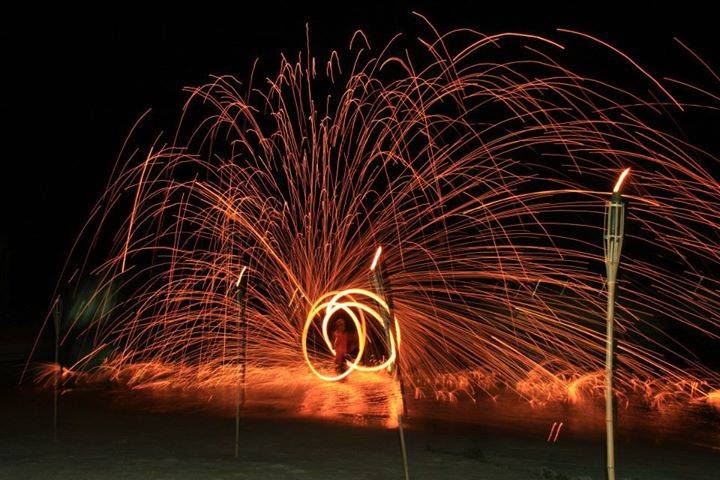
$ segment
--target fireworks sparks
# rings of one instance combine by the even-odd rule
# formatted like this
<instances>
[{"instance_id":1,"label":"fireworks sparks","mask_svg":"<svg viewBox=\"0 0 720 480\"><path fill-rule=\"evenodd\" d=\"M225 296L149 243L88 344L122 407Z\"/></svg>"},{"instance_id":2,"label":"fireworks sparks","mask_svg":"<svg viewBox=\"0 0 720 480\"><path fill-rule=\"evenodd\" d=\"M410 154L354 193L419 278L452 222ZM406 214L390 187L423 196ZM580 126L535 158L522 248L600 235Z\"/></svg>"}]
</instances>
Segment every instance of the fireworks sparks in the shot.
<instances>
[{"instance_id":1,"label":"fireworks sparks","mask_svg":"<svg viewBox=\"0 0 720 480\"><path fill-rule=\"evenodd\" d=\"M549 434L547 438L547 442L557 443L557 442L559 435L564 423L562 422L553 422L553 424L551 427Z\"/></svg>"},{"instance_id":2,"label":"fireworks sparks","mask_svg":"<svg viewBox=\"0 0 720 480\"><path fill-rule=\"evenodd\" d=\"M485 35L465 29L423 40L401 56L390 45L377 56L359 34L346 62L335 52L323 70L309 52L294 63L283 58L277 75L267 78L264 86L247 86L226 75L190 91L173 143L155 146L138 166L130 160L112 181L96 210L97 233L83 233L93 248L107 232L106 219L122 215L126 222L113 233L114 246L109 253L89 247L80 264L102 257L92 271L100 285L88 305L117 287L119 301L85 325L75 322L64 339L92 346L72 370L89 378L122 378L135 387L231 385L237 382L237 358L247 359L250 385L266 385L264 377L305 368L324 380L341 380L353 372L385 381L385 369L397 360L415 396L455 399L506 387L537 403L598 397L603 357L603 279L598 266L602 264L602 189L611 173L625 166L613 190L618 192L632 167L635 202L630 213L627 241L634 253L625 259L622 281L623 301L618 310L618 394L625 399L637 392L650 403L668 392L684 401L715 400L719 378L656 326L677 323L717 339L720 334L719 280L707 272L720 271L720 246L716 234L720 209L720 186L710 171L717 159L663 129L670 107L691 108L638 65L641 75L667 99L658 100L576 71L554 59L563 42L521 34ZM358 350L342 374L329 375L322 356L334 352L328 329L338 312L348 316L358 336ZM379 330L390 307L374 290L367 272L368 252L375 251L369 270L376 270L382 254L384 271L393 283L394 330L385 344ZM238 326L239 306L232 291L251 270L244 326ZM679 265L687 282L703 276L692 291L676 280ZM238 355L241 337L246 339L247 356Z\"/></svg>"}]
</instances>

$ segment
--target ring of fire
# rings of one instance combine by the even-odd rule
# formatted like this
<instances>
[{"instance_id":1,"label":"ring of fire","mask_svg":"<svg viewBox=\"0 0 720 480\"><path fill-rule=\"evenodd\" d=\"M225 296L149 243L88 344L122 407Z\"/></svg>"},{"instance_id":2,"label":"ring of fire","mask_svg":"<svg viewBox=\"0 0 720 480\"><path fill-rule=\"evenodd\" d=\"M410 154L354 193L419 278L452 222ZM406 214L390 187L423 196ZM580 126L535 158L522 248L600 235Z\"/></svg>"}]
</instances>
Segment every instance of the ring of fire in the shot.
<instances>
[{"instance_id":1,"label":"ring of fire","mask_svg":"<svg viewBox=\"0 0 720 480\"><path fill-rule=\"evenodd\" d=\"M365 366L360 364L365 348L367 332L365 318L367 314L377 321L384 329L384 322L382 314L375 308L357 300L356 297L365 297L372 301L390 317L391 313L387 304L381 297L374 293L363 289L348 289L328 292L315 301L308 313L302 334L302 351L305 361L314 374L323 380L332 382L340 380L348 376L352 371L356 370L368 372L381 370L390 367L395 363L400 342L400 331L397 319L394 319L394 331L388 328L389 354L387 359L379 365ZM336 375L326 375L320 372L309 358L307 346L308 333L313 322L324 309L324 313L321 328L323 339L328 350L334 355L335 351L328 330L330 321L336 312L343 311L350 319L358 333L358 351L353 361L347 361L348 370Z\"/></svg>"}]
</instances>

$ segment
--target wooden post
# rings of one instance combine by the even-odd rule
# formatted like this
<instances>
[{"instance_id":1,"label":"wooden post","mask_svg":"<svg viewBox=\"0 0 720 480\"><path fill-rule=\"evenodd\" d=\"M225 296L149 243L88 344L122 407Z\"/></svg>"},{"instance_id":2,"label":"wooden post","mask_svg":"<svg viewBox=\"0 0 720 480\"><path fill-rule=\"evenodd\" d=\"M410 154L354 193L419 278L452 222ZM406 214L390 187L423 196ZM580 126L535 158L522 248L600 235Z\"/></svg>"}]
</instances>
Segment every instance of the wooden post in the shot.
<instances>
[{"instance_id":1,"label":"wooden post","mask_svg":"<svg viewBox=\"0 0 720 480\"><path fill-rule=\"evenodd\" d=\"M240 314L238 320L238 326L240 337L238 358L240 371L236 404L235 445L235 458L238 458L239 454L240 418L242 409L245 403L246 391L247 333L247 323L245 317L247 298L248 281L247 268L244 266L236 284L238 288L238 301L240 304Z\"/></svg>"},{"instance_id":2,"label":"wooden post","mask_svg":"<svg viewBox=\"0 0 720 480\"><path fill-rule=\"evenodd\" d=\"M616 283L624 232L624 207L619 190L619 186L626 172L616 186L615 190L606 206L605 231L605 259L607 278L606 342L605 375L605 412L606 434L606 476L608 480L615 480L616 476L615 465L615 414L614 381L615 342L614 335L614 315L616 295Z\"/></svg>"},{"instance_id":3,"label":"wooden post","mask_svg":"<svg viewBox=\"0 0 720 480\"><path fill-rule=\"evenodd\" d=\"M378 262L382 249L378 248L371 266L371 280L378 296L386 302L388 309L380 309L383 321L387 344L390 345L392 330L394 322L392 296L390 294L389 283L387 279L383 274L381 264ZM400 444L404 475L405 480L410 480L407 453L404 431L404 420L407 410L405 396L405 391L400 362L400 346L396 344L396 358L394 366L391 367L399 386L402 406L402 412L398 414L398 432Z\"/></svg>"}]
</instances>

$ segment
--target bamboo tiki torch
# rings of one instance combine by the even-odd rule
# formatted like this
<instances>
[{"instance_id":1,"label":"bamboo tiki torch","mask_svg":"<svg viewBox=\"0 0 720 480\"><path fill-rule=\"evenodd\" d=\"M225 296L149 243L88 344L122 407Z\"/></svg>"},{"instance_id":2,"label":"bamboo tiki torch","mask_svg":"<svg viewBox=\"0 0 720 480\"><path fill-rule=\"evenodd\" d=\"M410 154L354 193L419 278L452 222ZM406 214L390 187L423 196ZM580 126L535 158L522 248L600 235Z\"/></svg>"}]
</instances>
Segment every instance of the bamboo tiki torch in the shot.
<instances>
[{"instance_id":1,"label":"bamboo tiki torch","mask_svg":"<svg viewBox=\"0 0 720 480\"><path fill-rule=\"evenodd\" d=\"M376 251L375 255L371 264L371 281L379 297L386 302L388 309L381 308L383 323L387 345L391 345L391 336L395 321L393 311L394 311L389 281L384 274L380 260L383 247L379 246ZM400 342L396 341L396 361L388 367L389 371L394 374L399 386L402 405L402 411L398 415L398 431L400 443L405 480L409 480L409 472L406 446L404 432L403 422L406 411L405 390L399 359L400 359Z\"/></svg>"},{"instance_id":2,"label":"bamboo tiki torch","mask_svg":"<svg viewBox=\"0 0 720 480\"><path fill-rule=\"evenodd\" d=\"M604 253L607 277L606 357L605 362L605 411L606 433L606 463L608 480L615 480L615 447L614 443L615 429L614 376L615 343L614 336L614 317L617 274L623 241L625 212L620 189L625 178L629 174L630 168L626 168L619 177L609 201L606 203L605 216L605 222Z\"/></svg>"}]
</instances>

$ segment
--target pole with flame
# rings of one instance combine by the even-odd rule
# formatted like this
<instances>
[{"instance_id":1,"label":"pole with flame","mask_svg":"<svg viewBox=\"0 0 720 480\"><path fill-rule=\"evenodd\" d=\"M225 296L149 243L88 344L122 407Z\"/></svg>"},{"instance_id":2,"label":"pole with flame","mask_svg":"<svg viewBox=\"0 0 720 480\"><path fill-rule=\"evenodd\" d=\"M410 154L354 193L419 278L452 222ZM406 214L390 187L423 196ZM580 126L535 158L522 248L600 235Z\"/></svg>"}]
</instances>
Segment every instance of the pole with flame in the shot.
<instances>
[{"instance_id":1,"label":"pole with flame","mask_svg":"<svg viewBox=\"0 0 720 480\"><path fill-rule=\"evenodd\" d=\"M605 210L605 222L604 253L607 277L606 357L605 362L605 410L606 432L606 463L608 480L615 480L615 457L614 434L615 425L614 384L614 363L615 351L614 328L614 317L617 273L622 249L624 229L625 206L620 191L622 184L631 169L627 167L619 176Z\"/></svg>"},{"instance_id":2,"label":"pole with flame","mask_svg":"<svg viewBox=\"0 0 720 480\"><path fill-rule=\"evenodd\" d=\"M239 349L238 358L240 370L236 406L235 439L235 458L239 456L240 416L244 405L246 396L246 374L247 352L247 324L245 316L247 300L248 280L247 267L243 266L241 272L235 285L237 289L237 298L240 305L240 314L238 320L238 328L240 336Z\"/></svg>"},{"instance_id":3,"label":"pole with flame","mask_svg":"<svg viewBox=\"0 0 720 480\"><path fill-rule=\"evenodd\" d=\"M382 252L382 248L380 245L377 249L370 267L371 273L371 281L378 296L384 300L389 308L386 309L380 308L387 345L391 344L392 331L395 320L394 315L394 310L389 282L384 274L380 260ZM406 410L405 391L401 368L399 363L400 353L400 343L398 338L396 360L388 366L388 372L394 373L399 385L402 406L402 410L398 415L398 431L400 442L404 473L405 480L409 480L409 474L407 452L405 441L403 422Z\"/></svg>"}]
</instances>

